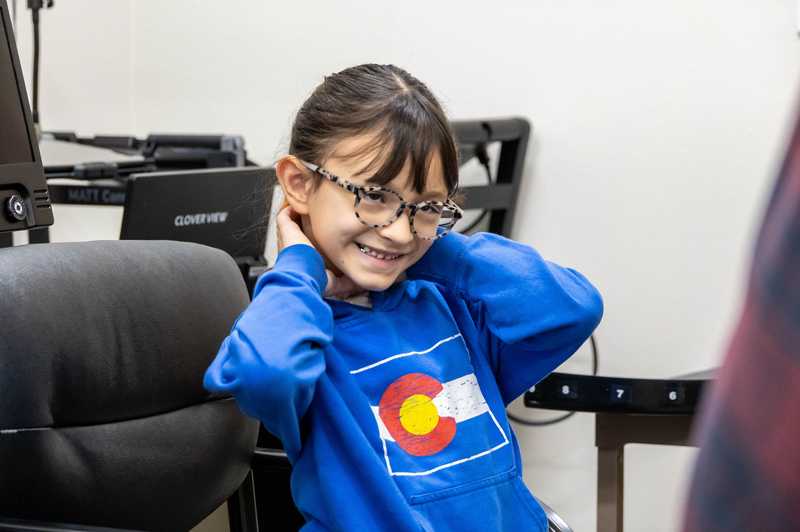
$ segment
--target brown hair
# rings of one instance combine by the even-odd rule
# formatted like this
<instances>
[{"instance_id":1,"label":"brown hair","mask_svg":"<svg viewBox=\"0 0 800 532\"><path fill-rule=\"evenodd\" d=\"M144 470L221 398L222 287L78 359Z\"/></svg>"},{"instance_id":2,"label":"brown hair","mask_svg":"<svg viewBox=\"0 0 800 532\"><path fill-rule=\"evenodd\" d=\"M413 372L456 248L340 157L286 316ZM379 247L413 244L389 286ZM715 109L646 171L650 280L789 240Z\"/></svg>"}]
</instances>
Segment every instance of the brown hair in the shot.
<instances>
[{"instance_id":1,"label":"brown hair","mask_svg":"<svg viewBox=\"0 0 800 532\"><path fill-rule=\"evenodd\" d=\"M410 186L418 193L424 192L428 169L435 154L440 157L449 196L455 195L458 179L459 155L455 133L440 104L427 87L404 70L393 65L363 64L326 77L305 102L296 115L292 129L289 154L321 166L343 140L356 135L373 134L376 140L355 153L337 155L355 157L374 154L376 158L359 173L373 173L368 183L383 185L394 179L409 159L411 166Z\"/></svg>"}]
</instances>

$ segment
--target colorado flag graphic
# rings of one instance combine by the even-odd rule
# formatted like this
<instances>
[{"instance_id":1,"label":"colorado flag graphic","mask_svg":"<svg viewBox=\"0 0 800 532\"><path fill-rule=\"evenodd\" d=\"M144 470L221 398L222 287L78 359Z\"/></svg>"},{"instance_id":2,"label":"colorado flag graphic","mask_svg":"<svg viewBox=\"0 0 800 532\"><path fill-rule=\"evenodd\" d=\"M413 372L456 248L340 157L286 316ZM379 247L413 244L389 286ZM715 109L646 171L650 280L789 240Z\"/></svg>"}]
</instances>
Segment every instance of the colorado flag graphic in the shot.
<instances>
[{"instance_id":1,"label":"colorado flag graphic","mask_svg":"<svg viewBox=\"0 0 800 532\"><path fill-rule=\"evenodd\" d=\"M425 475L485 456L508 444L509 440L486 403L471 364L468 351L459 333L422 349L390 355L367 366L351 371L370 400L382 442L387 467L392 475L403 476Z\"/></svg>"}]
</instances>

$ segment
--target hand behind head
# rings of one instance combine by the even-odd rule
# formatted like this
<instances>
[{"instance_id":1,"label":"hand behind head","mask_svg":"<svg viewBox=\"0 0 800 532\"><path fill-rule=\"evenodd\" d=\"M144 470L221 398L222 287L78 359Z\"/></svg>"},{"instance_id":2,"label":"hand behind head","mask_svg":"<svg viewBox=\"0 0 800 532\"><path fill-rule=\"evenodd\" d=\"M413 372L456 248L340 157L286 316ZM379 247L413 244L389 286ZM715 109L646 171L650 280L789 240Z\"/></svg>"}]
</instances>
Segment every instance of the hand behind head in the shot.
<instances>
[{"instance_id":1,"label":"hand behind head","mask_svg":"<svg viewBox=\"0 0 800 532\"><path fill-rule=\"evenodd\" d=\"M292 245L299 244L313 246L300 227L300 215L288 204L279 213L276 219L278 252ZM326 269L327 281L323 296L341 299L344 299L365 291L361 287L357 286L352 280L345 276L336 277L331 271Z\"/></svg>"},{"instance_id":2,"label":"hand behind head","mask_svg":"<svg viewBox=\"0 0 800 532\"><path fill-rule=\"evenodd\" d=\"M281 209L276 219L277 246L279 254L284 249L292 245L301 244L313 246L300 227L300 215L289 205Z\"/></svg>"}]
</instances>

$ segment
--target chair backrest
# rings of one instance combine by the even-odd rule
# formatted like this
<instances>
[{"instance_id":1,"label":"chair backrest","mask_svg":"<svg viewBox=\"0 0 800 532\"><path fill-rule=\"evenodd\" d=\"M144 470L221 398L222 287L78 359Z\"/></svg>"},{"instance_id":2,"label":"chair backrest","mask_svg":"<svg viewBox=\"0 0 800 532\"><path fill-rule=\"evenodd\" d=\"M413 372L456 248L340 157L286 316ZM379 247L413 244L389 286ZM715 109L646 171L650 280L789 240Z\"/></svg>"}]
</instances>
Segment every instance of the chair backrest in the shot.
<instances>
[{"instance_id":1,"label":"chair backrest","mask_svg":"<svg viewBox=\"0 0 800 532\"><path fill-rule=\"evenodd\" d=\"M195 244L174 242L110 241L22 246L0 249L0 517L140 530L188 530L222 504L242 482L248 472L258 432L258 422L242 415L232 398L209 394L202 386L203 375L233 323L250 301L236 263L225 252Z\"/></svg>"}]
</instances>

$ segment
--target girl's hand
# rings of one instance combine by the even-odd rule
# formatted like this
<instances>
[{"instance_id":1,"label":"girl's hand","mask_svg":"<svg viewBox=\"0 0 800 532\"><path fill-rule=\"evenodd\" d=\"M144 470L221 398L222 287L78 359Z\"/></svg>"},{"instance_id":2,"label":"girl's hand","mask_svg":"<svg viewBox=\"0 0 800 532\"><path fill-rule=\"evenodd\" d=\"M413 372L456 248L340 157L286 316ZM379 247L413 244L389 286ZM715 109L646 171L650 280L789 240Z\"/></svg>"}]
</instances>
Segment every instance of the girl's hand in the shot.
<instances>
[{"instance_id":1,"label":"girl's hand","mask_svg":"<svg viewBox=\"0 0 800 532\"><path fill-rule=\"evenodd\" d=\"M303 244L313 247L310 241L303 232L299 224L300 220L300 215L293 209L290 204L279 211L276 221L277 244L278 254L287 247L297 244Z\"/></svg>"},{"instance_id":2,"label":"girl's hand","mask_svg":"<svg viewBox=\"0 0 800 532\"><path fill-rule=\"evenodd\" d=\"M303 232L300 226L300 215L289 205L280 211L276 219L276 227L278 254L287 247L297 244L301 244L314 247L311 242ZM323 297L343 300L365 291L346 276L336 277L330 270L326 269L327 281Z\"/></svg>"},{"instance_id":3,"label":"girl's hand","mask_svg":"<svg viewBox=\"0 0 800 532\"><path fill-rule=\"evenodd\" d=\"M333 298L341 300L345 300L350 297L365 291L365 290L355 284L352 280L345 276L336 277L331 271L326 269L326 271L328 282L322 297Z\"/></svg>"}]
</instances>

